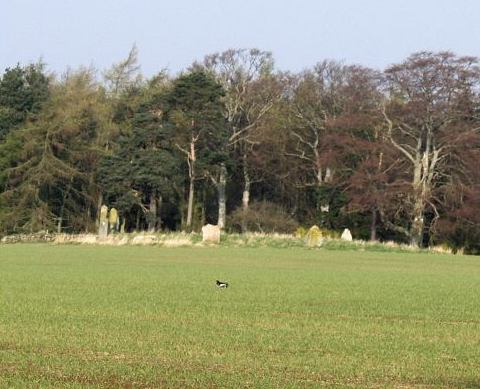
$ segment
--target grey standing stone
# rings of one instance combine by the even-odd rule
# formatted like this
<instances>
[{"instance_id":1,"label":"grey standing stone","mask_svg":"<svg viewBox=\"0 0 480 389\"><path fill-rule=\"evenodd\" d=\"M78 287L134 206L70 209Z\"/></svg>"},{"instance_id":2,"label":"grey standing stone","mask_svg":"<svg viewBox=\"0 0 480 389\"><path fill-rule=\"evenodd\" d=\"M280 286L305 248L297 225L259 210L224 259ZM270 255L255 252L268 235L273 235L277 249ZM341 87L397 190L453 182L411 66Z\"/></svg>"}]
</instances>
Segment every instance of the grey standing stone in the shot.
<instances>
[{"instance_id":1,"label":"grey standing stone","mask_svg":"<svg viewBox=\"0 0 480 389\"><path fill-rule=\"evenodd\" d=\"M106 205L102 205L100 213L99 227L98 234L100 238L106 238L108 234L108 208Z\"/></svg>"},{"instance_id":2,"label":"grey standing stone","mask_svg":"<svg viewBox=\"0 0 480 389\"><path fill-rule=\"evenodd\" d=\"M207 225L203 226L202 229L202 242L212 243L219 244L220 242L220 230L219 226L207 224Z\"/></svg>"},{"instance_id":3,"label":"grey standing stone","mask_svg":"<svg viewBox=\"0 0 480 389\"><path fill-rule=\"evenodd\" d=\"M306 242L307 246L312 247L320 246L323 240L322 233L319 227L315 225L314 224L308 231L306 235Z\"/></svg>"},{"instance_id":4,"label":"grey standing stone","mask_svg":"<svg viewBox=\"0 0 480 389\"><path fill-rule=\"evenodd\" d=\"M111 208L109 212L108 220L109 226L109 233L118 232L119 226L119 219L118 212L115 208Z\"/></svg>"},{"instance_id":5,"label":"grey standing stone","mask_svg":"<svg viewBox=\"0 0 480 389\"><path fill-rule=\"evenodd\" d=\"M343 232L341 236L341 239L345 241L353 241L352 235L349 229L347 227Z\"/></svg>"}]
</instances>

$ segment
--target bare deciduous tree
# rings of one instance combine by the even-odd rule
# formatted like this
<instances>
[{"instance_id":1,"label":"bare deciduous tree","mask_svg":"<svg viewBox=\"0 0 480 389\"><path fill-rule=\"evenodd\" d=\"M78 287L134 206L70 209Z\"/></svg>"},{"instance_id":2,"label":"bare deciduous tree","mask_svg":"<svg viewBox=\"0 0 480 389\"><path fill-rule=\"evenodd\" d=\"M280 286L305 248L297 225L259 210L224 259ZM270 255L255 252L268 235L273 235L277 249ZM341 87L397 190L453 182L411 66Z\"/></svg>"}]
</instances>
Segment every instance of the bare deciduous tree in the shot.
<instances>
[{"instance_id":1,"label":"bare deciduous tree","mask_svg":"<svg viewBox=\"0 0 480 389\"><path fill-rule=\"evenodd\" d=\"M459 173L466 167L462 165L462 154L468 150L467 142L478 135L479 128L477 123L471 121L473 102L479 86L479 77L478 60L472 57L458 57L449 52L434 53L428 52L420 52L411 56L404 62L388 68L385 73L388 96L388 100L384 107L383 114L389 140L408 162L411 181L410 205L411 221L409 236L412 244L422 245L424 236L425 216L427 209L435 215L434 220L439 214L436 205L436 189L449 179L452 175Z\"/></svg>"},{"instance_id":2,"label":"bare deciduous tree","mask_svg":"<svg viewBox=\"0 0 480 389\"><path fill-rule=\"evenodd\" d=\"M242 201L242 205L244 209L248 208L250 197L250 190L253 180L249 160L252 150L255 145L254 134L263 118L281 96L282 92L282 84L273 72L273 59L271 53L254 49L241 49L235 50L231 49L221 53L217 53L207 56L201 66L212 72L226 91L225 102L225 116L229 131L228 144L231 150L240 155L242 163L244 186ZM226 184L226 177L221 177L216 185L219 190L219 207L226 207L220 200L225 201L225 197L220 196L224 191L224 187L218 187L218 183L222 182Z\"/></svg>"}]
</instances>

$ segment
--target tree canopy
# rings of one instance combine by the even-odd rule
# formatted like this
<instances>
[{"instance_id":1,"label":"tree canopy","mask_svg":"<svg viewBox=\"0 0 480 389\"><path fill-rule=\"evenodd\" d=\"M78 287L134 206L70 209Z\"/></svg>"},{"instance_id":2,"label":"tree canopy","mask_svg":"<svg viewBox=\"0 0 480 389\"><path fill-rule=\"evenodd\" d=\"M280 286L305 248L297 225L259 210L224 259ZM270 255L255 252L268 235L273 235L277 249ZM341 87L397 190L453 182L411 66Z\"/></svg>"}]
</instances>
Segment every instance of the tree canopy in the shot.
<instances>
[{"instance_id":1,"label":"tree canopy","mask_svg":"<svg viewBox=\"0 0 480 389\"><path fill-rule=\"evenodd\" d=\"M271 52L254 49L233 49L205 56L179 75L169 75L163 68L151 79L141 75L136 46L127 57L104 72L101 81L94 69L70 70L60 77L48 73L45 64L15 65L0 73L0 234L45 230L73 232L94 231L102 203L118 209L124 230L198 230L206 221L232 231L265 230L288 232L298 226L308 227L314 224L336 231L348 227L356 238L405 242L417 245L445 244L473 252L480 252L480 177L478 167L480 152L480 60L447 52L419 52L381 71L325 59L311 68L298 73L277 71Z\"/></svg>"}]
</instances>

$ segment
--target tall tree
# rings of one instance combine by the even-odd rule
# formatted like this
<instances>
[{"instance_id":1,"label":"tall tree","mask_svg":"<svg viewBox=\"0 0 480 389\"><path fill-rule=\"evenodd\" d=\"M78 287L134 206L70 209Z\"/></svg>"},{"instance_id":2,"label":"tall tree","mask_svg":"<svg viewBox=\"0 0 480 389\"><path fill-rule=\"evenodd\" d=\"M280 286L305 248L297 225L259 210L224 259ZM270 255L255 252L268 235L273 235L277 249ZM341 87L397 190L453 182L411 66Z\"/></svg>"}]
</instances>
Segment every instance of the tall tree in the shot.
<instances>
[{"instance_id":1,"label":"tall tree","mask_svg":"<svg viewBox=\"0 0 480 389\"><path fill-rule=\"evenodd\" d=\"M250 164L253 151L256 143L253 139L265 116L282 95L282 84L278 75L273 74L274 61L271 53L255 49L231 49L226 51L209 55L204 59L203 66L212 73L225 89L225 117L228 130L228 144L231 153L235 154L240 163L244 183L243 188L242 205L244 210L248 209L252 181L255 181Z\"/></svg>"},{"instance_id":2,"label":"tall tree","mask_svg":"<svg viewBox=\"0 0 480 389\"><path fill-rule=\"evenodd\" d=\"M116 97L125 92L130 88L133 88L139 85L143 79L140 72L140 66L138 63L138 49L136 45L133 45L127 57L118 63L113 65L110 69L104 72L104 78L106 82L108 92L115 97Z\"/></svg>"},{"instance_id":3,"label":"tall tree","mask_svg":"<svg viewBox=\"0 0 480 389\"><path fill-rule=\"evenodd\" d=\"M17 152L14 165L7 170L7 178L4 192L0 195L7 208L4 213L4 227L8 230L28 230L51 229L77 231L88 228L91 218L92 195L94 191L93 175L100 153L96 145L96 139L102 132L102 127L108 125L109 115L109 108L101 88L94 80L93 73L89 70L82 70L66 75L62 82L55 84L52 89L52 96L36 119L10 135L7 143L16 142L22 146Z\"/></svg>"},{"instance_id":4,"label":"tall tree","mask_svg":"<svg viewBox=\"0 0 480 389\"><path fill-rule=\"evenodd\" d=\"M184 155L188 168L188 180L189 184L186 222L184 227L191 229L192 225L195 190L195 182L204 177L212 166L219 166L223 170L221 164L224 159L224 151L221 147L225 132L225 126L223 113L224 107L221 99L224 94L223 88L211 77L204 72L196 70L183 75L174 81L171 91L165 96L166 108L166 119L175 129L174 142L177 149Z\"/></svg>"},{"instance_id":5,"label":"tall tree","mask_svg":"<svg viewBox=\"0 0 480 389\"><path fill-rule=\"evenodd\" d=\"M305 185L313 185L320 186L331 181L333 176L336 157L332 152L330 124L336 120L343 112L345 106L344 101L343 89L345 88L347 67L337 62L331 61L325 61L316 65L313 71L307 71L292 80L291 103L290 101L291 115L290 131L291 137L291 147L290 156L304 162L307 169L305 176Z\"/></svg>"},{"instance_id":6,"label":"tall tree","mask_svg":"<svg viewBox=\"0 0 480 389\"><path fill-rule=\"evenodd\" d=\"M470 150L469 143L478 136L480 128L478 121L473 120L474 101L478 98L476 94L480 84L478 60L472 57L458 57L449 52L434 53L428 52L422 52L411 55L406 61L388 68L385 73L389 97L383 112L389 140L408 163L411 186L409 199L410 215L409 237L412 244L419 245L424 244L427 211L432 213L433 225L439 215L436 199L436 191L456 174L464 170L463 161Z\"/></svg>"},{"instance_id":7,"label":"tall tree","mask_svg":"<svg viewBox=\"0 0 480 389\"><path fill-rule=\"evenodd\" d=\"M104 158L100 166L98 177L105 199L110 206L115 206L120 212L124 225L133 226L133 222L126 220L130 214L135 217L141 213L146 221L150 231L161 229L165 224L161 217L162 207L166 202L175 203L178 199L183 176L180 168L181 163L172 147L171 141L172 135L172 127L164 124L162 113L161 95L150 98L141 104L134 116L131 132L121 137L117 150Z\"/></svg>"},{"instance_id":8,"label":"tall tree","mask_svg":"<svg viewBox=\"0 0 480 389\"><path fill-rule=\"evenodd\" d=\"M4 139L12 129L24 123L28 115L38 113L43 105L47 100L49 96L49 87L50 79L45 70L45 65L41 62L23 67L18 66L11 68L7 68L0 80L0 142Z\"/></svg>"},{"instance_id":9,"label":"tall tree","mask_svg":"<svg viewBox=\"0 0 480 389\"><path fill-rule=\"evenodd\" d=\"M292 77L290 92L286 96L286 105L289 116L286 122L286 130L288 134L285 153L291 160L292 167L295 171L296 184L311 195L315 203L313 208L316 212L318 222L330 228L342 226L335 222L339 217L339 212L344 206L345 200L340 201L342 193L362 151L357 145L365 141L374 130L373 118L379 97L378 82L378 75L370 69L357 66L347 66L334 61L323 61L315 66L313 70L304 72L297 76Z\"/></svg>"}]
</instances>

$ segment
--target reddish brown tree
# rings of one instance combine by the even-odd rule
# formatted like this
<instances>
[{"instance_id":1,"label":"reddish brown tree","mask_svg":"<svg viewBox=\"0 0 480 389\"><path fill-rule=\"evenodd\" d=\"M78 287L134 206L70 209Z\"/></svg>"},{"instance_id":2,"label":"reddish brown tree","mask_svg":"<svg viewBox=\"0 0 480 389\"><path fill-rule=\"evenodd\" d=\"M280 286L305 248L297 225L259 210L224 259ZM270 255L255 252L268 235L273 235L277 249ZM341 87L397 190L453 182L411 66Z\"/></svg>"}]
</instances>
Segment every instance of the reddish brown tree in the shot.
<instances>
[{"instance_id":1,"label":"reddish brown tree","mask_svg":"<svg viewBox=\"0 0 480 389\"><path fill-rule=\"evenodd\" d=\"M286 151L297 169L296 178L299 186L317 188L317 193L327 186L334 187L342 191L349 186L349 180L359 164L368 159L367 150L373 152L372 143L376 142L375 137L378 132L379 122L379 108L382 96L379 87L381 78L378 73L370 69L357 66L347 66L331 61L324 61L316 66L313 71L304 73L294 79L290 105L288 127L290 136ZM318 206L320 211L329 212L330 207L329 200L320 196ZM376 207L366 206L361 209L369 212ZM371 216L376 217L376 210Z\"/></svg>"},{"instance_id":2,"label":"reddish brown tree","mask_svg":"<svg viewBox=\"0 0 480 389\"><path fill-rule=\"evenodd\" d=\"M407 163L411 187L407 205L409 209L410 223L408 234L412 244L422 245L424 241L426 212L433 214L433 224L439 216L437 190L455 177L465 173L464 161L470 150L469 143L478 137L479 126L473 115L477 97L476 92L479 86L479 76L478 59L471 57L458 57L448 52L437 53L421 52L411 56L404 62L390 67L385 71L388 97L383 112L387 134L390 142L399 152Z\"/></svg>"}]
</instances>

